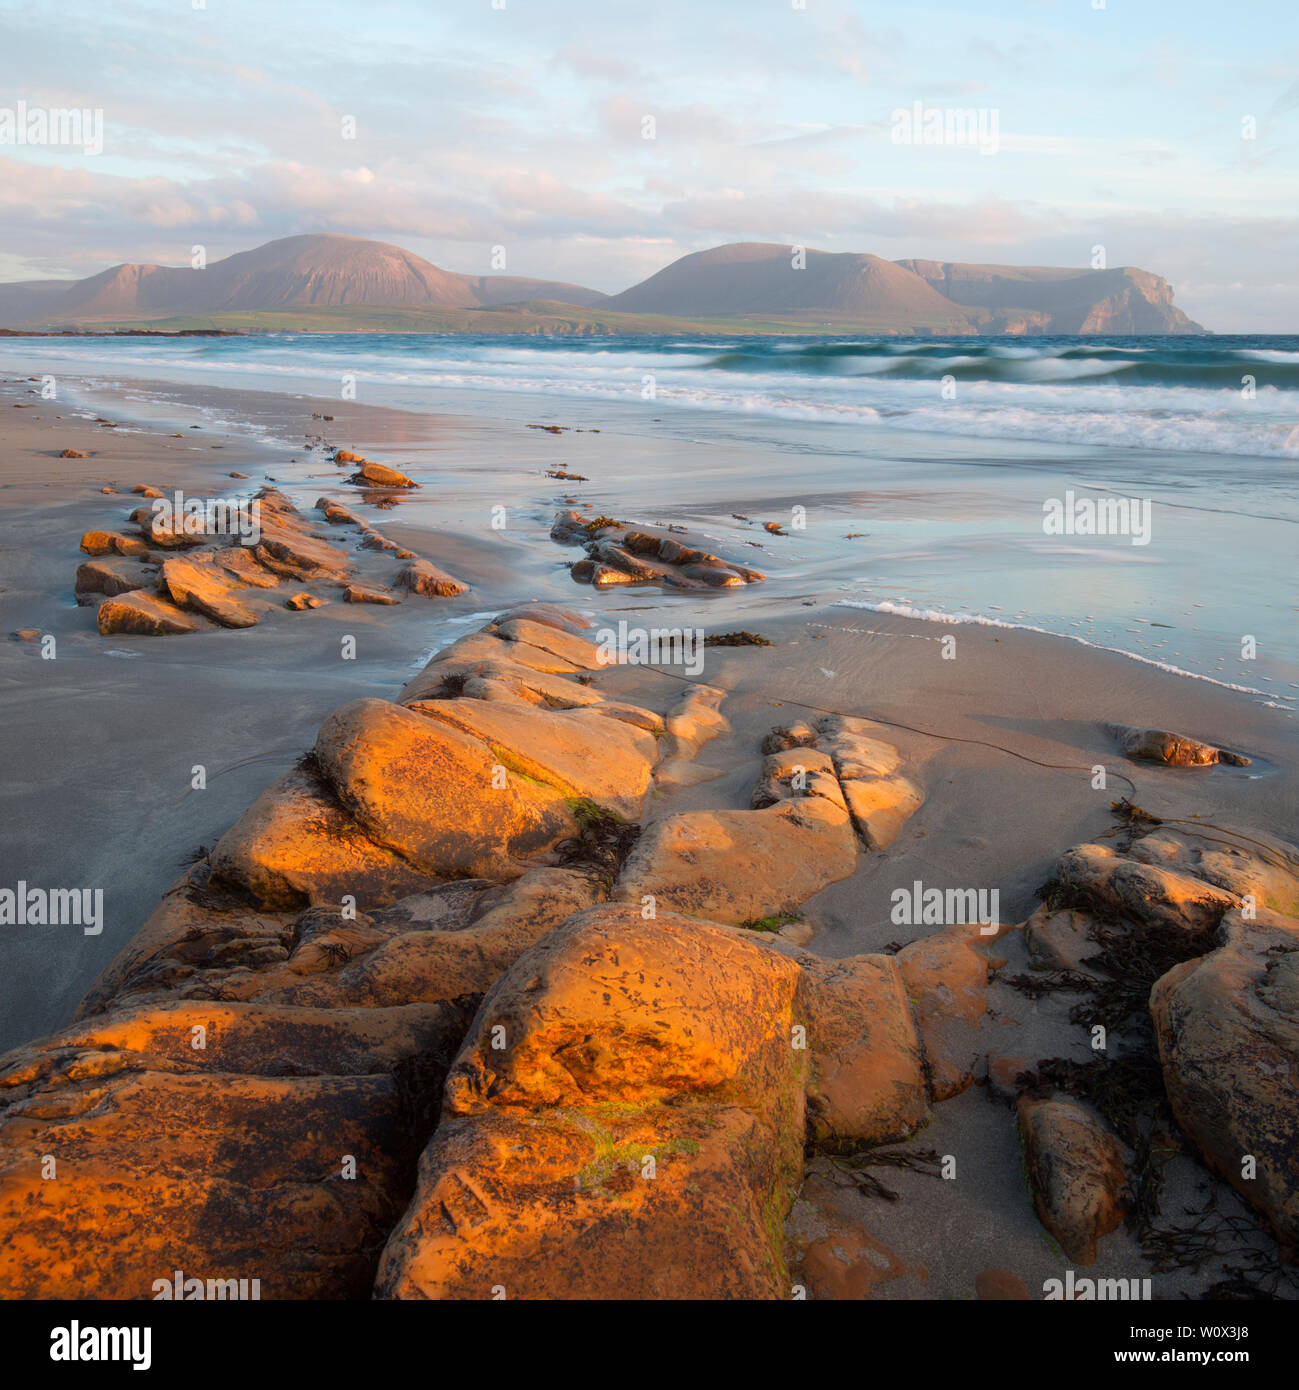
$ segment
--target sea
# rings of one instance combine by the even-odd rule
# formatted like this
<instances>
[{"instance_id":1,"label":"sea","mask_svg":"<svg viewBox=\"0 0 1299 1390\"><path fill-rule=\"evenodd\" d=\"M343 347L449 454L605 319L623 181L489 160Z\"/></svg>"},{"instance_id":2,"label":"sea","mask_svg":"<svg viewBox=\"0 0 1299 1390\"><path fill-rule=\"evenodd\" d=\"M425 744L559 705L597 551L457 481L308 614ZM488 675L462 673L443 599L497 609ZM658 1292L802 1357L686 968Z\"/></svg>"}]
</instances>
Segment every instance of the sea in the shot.
<instances>
[{"instance_id":1,"label":"sea","mask_svg":"<svg viewBox=\"0 0 1299 1390\"><path fill-rule=\"evenodd\" d=\"M189 388L219 388L384 406L518 427L521 453L532 459L540 441L521 432L529 423L600 432L598 448L586 437L580 455L591 501L616 515L685 522L725 545L758 539L771 555L773 580L849 608L909 614L938 624L972 622L1028 627L1127 653L1290 710L1299 696L1296 564L1299 517L1299 335L1170 337L596 336L273 333L234 337L73 337L0 339L0 373L54 376L88 412L110 413L124 382L135 421L173 419ZM231 409L229 400L204 408L213 423L281 450L302 444L273 411ZM438 490L412 505L445 508L458 476L441 454ZM540 487L525 498L539 517L551 501ZM783 540L759 530L769 519L783 526ZM545 457L565 463L562 443ZM463 476L465 495L482 485Z\"/></svg>"}]
</instances>

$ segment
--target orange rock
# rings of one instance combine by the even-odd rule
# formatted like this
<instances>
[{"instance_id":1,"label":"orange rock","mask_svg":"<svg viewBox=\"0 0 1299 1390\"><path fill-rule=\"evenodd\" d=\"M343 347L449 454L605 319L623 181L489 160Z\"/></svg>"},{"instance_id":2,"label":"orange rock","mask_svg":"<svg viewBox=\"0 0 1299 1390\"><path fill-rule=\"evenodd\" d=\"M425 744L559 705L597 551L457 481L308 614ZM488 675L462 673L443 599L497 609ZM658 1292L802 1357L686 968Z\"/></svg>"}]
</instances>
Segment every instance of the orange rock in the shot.
<instances>
[{"instance_id":1,"label":"orange rock","mask_svg":"<svg viewBox=\"0 0 1299 1390\"><path fill-rule=\"evenodd\" d=\"M1123 1214L1121 1199L1126 1183L1126 1170L1119 1143L1090 1109L1063 1096L1041 1099L1022 1096L1018 1106L1019 1125L1029 1182L1040 1221L1059 1243L1070 1260L1087 1266L1095 1262L1098 1240L1121 1225Z\"/></svg>"},{"instance_id":2,"label":"orange rock","mask_svg":"<svg viewBox=\"0 0 1299 1390\"><path fill-rule=\"evenodd\" d=\"M425 560L415 558L398 573L395 582L398 586L427 597L452 597L468 592L468 587Z\"/></svg>"},{"instance_id":3,"label":"orange rock","mask_svg":"<svg viewBox=\"0 0 1299 1390\"><path fill-rule=\"evenodd\" d=\"M242 587L232 580L226 571L205 557L170 557L162 563L159 588L168 594L173 601L228 628L246 628L257 624L259 620L256 613L233 595L235 589Z\"/></svg>"},{"instance_id":4,"label":"orange rock","mask_svg":"<svg viewBox=\"0 0 1299 1390\"><path fill-rule=\"evenodd\" d=\"M97 621L100 634L124 633L140 635L164 635L192 633L210 626L203 618L189 614L160 597L138 589L104 601L98 609Z\"/></svg>"},{"instance_id":5,"label":"orange rock","mask_svg":"<svg viewBox=\"0 0 1299 1390\"><path fill-rule=\"evenodd\" d=\"M241 819L219 840L210 857L214 873L220 879L243 888L267 907L292 907L308 902L339 902L345 894L353 896L363 908L392 901L425 885L429 879L419 868L368 837L317 780L297 770L282 777L257 799Z\"/></svg>"},{"instance_id":6,"label":"orange rock","mask_svg":"<svg viewBox=\"0 0 1299 1390\"><path fill-rule=\"evenodd\" d=\"M349 603L356 604L371 604L392 606L400 603L401 599L394 594L368 586L357 584L349 584L344 591L344 600Z\"/></svg>"},{"instance_id":7,"label":"orange rock","mask_svg":"<svg viewBox=\"0 0 1299 1390\"><path fill-rule=\"evenodd\" d=\"M904 947L895 957L913 1005L929 1068L932 1095L935 1101L946 1100L966 1089L972 1082L980 1051L978 1028L986 1010L987 960L975 946L981 941L976 927L962 925L945 928Z\"/></svg>"},{"instance_id":8,"label":"orange rock","mask_svg":"<svg viewBox=\"0 0 1299 1390\"><path fill-rule=\"evenodd\" d=\"M86 453L70 448L66 448L58 455L62 458L77 459L83 459L87 457Z\"/></svg>"},{"instance_id":9,"label":"orange rock","mask_svg":"<svg viewBox=\"0 0 1299 1390\"><path fill-rule=\"evenodd\" d=\"M821 797L802 797L755 811L730 810L682 812L655 822L646 829L625 864L614 894L617 900L638 902L651 896L661 908L737 925L791 912L819 890L852 874L858 862L855 839L847 812Z\"/></svg>"},{"instance_id":10,"label":"orange rock","mask_svg":"<svg viewBox=\"0 0 1299 1390\"><path fill-rule=\"evenodd\" d=\"M577 822L563 794L511 771L484 742L446 724L381 700L354 700L325 718L315 746L319 761L345 809L376 842L390 847L417 869L444 876L517 877L525 866L521 858L551 848L556 842L577 832Z\"/></svg>"},{"instance_id":11,"label":"orange rock","mask_svg":"<svg viewBox=\"0 0 1299 1390\"><path fill-rule=\"evenodd\" d=\"M374 462L362 461L358 472L350 477L348 481L355 484L387 487L408 488L417 488L421 486L396 470ZM352 459L342 460L336 456L336 461L356 461Z\"/></svg>"}]
</instances>

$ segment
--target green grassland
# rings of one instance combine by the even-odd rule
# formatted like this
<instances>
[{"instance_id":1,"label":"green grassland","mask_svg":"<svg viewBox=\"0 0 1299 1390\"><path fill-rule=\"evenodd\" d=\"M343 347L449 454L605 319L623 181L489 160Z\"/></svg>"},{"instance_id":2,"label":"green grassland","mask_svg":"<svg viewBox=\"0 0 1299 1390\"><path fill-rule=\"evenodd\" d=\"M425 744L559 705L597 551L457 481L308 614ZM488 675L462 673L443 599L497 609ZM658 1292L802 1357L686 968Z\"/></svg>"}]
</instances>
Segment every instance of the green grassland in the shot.
<instances>
[{"instance_id":1,"label":"green grassland","mask_svg":"<svg viewBox=\"0 0 1299 1390\"><path fill-rule=\"evenodd\" d=\"M868 321L813 317L706 319L615 312L548 301L532 301L521 305L489 309L435 309L355 306L283 309L180 316L155 320L129 320L66 325L103 331L152 329L162 331L217 329L247 333L385 332L390 333L481 334L672 335L683 334L732 336L744 334L909 334L935 331L965 333L974 331L967 318L956 318L940 323L905 323L889 317Z\"/></svg>"}]
</instances>

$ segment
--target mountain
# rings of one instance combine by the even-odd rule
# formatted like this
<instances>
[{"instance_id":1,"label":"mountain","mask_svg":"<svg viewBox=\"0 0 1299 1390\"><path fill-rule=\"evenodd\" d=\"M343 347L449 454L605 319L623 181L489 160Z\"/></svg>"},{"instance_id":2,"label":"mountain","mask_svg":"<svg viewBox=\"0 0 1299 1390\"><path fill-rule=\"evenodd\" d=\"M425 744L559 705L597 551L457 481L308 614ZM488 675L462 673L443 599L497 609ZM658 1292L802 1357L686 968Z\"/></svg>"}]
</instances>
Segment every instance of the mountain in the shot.
<instances>
[{"instance_id":1,"label":"mountain","mask_svg":"<svg viewBox=\"0 0 1299 1390\"><path fill-rule=\"evenodd\" d=\"M968 330L968 316L920 277L896 264L868 254L805 251L796 261L794 247L766 243L736 243L685 256L634 287L605 301L603 308L627 312L731 318L753 315L881 323L890 326Z\"/></svg>"},{"instance_id":2,"label":"mountain","mask_svg":"<svg viewBox=\"0 0 1299 1390\"><path fill-rule=\"evenodd\" d=\"M822 252L769 243L734 243L683 256L642 282L614 296L567 283L503 275L473 276L447 271L400 247L358 237L329 234L288 237L214 262L202 269L124 263L79 281L32 281L0 286L0 327L60 327L106 325L377 331L398 321L409 331L479 332L649 333L683 331L948 333L1192 333L1205 331L1174 306L1168 281L1130 266L1111 270L984 265L920 260L887 261L871 254Z\"/></svg>"},{"instance_id":3,"label":"mountain","mask_svg":"<svg viewBox=\"0 0 1299 1390\"><path fill-rule=\"evenodd\" d=\"M523 300L548 299L589 306L607 298L600 292L552 281L505 276L469 276L446 271L399 247L362 238L330 234L288 237L211 263L201 270L145 264L121 264L78 282L47 282L59 286L59 292L32 291L40 282L0 287L0 313L6 322L20 314L23 320L58 324L313 307L373 306L443 308L484 308Z\"/></svg>"},{"instance_id":4,"label":"mountain","mask_svg":"<svg viewBox=\"0 0 1299 1390\"><path fill-rule=\"evenodd\" d=\"M905 259L896 264L919 277L952 302L984 313L975 317L980 330L987 333L1146 334L1202 333L1206 331L1172 304L1173 291L1166 279L1131 266L1104 270L968 264Z\"/></svg>"}]
</instances>

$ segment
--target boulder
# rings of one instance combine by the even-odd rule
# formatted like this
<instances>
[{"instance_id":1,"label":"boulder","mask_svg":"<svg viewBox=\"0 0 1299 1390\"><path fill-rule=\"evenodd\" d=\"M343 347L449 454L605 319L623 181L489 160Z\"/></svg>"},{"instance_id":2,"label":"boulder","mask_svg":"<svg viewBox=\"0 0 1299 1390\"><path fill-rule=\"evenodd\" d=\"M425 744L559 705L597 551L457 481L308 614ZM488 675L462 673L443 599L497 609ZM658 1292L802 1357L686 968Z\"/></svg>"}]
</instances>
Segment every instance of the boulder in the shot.
<instances>
[{"instance_id":1,"label":"boulder","mask_svg":"<svg viewBox=\"0 0 1299 1390\"><path fill-rule=\"evenodd\" d=\"M295 769L272 784L217 843L210 856L213 873L220 880L246 890L263 906L285 908L320 902L338 903L349 894L363 907L391 902L428 884L429 875L393 851L371 839L318 779Z\"/></svg>"},{"instance_id":2,"label":"boulder","mask_svg":"<svg viewBox=\"0 0 1299 1390\"><path fill-rule=\"evenodd\" d=\"M1167 1094L1177 1120L1210 1165L1265 1217L1278 1239L1291 1248L1299 1244L1299 998L1299 920L1261 909L1253 920L1234 910L1222 920L1218 949L1175 967L1155 983L1150 1002Z\"/></svg>"},{"instance_id":3,"label":"boulder","mask_svg":"<svg viewBox=\"0 0 1299 1390\"><path fill-rule=\"evenodd\" d=\"M348 482L358 485L400 488L418 488L420 485L396 470L378 463L363 461L358 471L348 478Z\"/></svg>"},{"instance_id":4,"label":"boulder","mask_svg":"<svg viewBox=\"0 0 1299 1390\"><path fill-rule=\"evenodd\" d=\"M514 878L524 869L523 857L539 853L578 831L573 811L562 793L507 769L483 741L446 723L380 700L364 699L347 703L324 720L316 744L316 754L343 807L377 843L387 846L423 872L450 877Z\"/></svg>"},{"instance_id":5,"label":"boulder","mask_svg":"<svg viewBox=\"0 0 1299 1390\"><path fill-rule=\"evenodd\" d=\"M903 947L895 957L913 1007L928 1066L931 1093L935 1101L944 1101L970 1086L981 1051L979 1028L986 1011L988 961L976 945L984 939L976 935L977 927L962 925L944 928Z\"/></svg>"},{"instance_id":6,"label":"boulder","mask_svg":"<svg viewBox=\"0 0 1299 1390\"><path fill-rule=\"evenodd\" d=\"M1035 1208L1044 1227L1054 1236L1070 1261L1089 1266L1096 1260L1098 1240L1121 1225L1123 1214L1122 1200L1127 1179L1121 1147L1096 1114L1082 1104L1062 1096L1038 1098L1025 1095L1018 1103L1018 1121L1029 1183Z\"/></svg>"},{"instance_id":7,"label":"boulder","mask_svg":"<svg viewBox=\"0 0 1299 1390\"><path fill-rule=\"evenodd\" d=\"M202 617L187 613L165 599L142 590L135 590L108 599L99 606L97 617L98 630L102 636L117 633L154 636L160 635L186 634L210 628L211 624Z\"/></svg>"},{"instance_id":8,"label":"boulder","mask_svg":"<svg viewBox=\"0 0 1299 1390\"><path fill-rule=\"evenodd\" d=\"M75 591L78 603L85 605L96 601L95 594L112 597L149 586L157 573L154 567L125 557L91 559L78 567L75 579Z\"/></svg>"},{"instance_id":9,"label":"boulder","mask_svg":"<svg viewBox=\"0 0 1299 1390\"><path fill-rule=\"evenodd\" d=\"M248 1076L214 1070L190 1071L176 1061L106 1047L68 1048L51 1055L54 1074L36 1078L25 1054L10 1054L0 1084L0 1294L8 1299L151 1299L157 1279L171 1280L175 1269L201 1279L259 1278L261 1298L365 1298L378 1250L405 1203L411 1150L417 1140L399 1085L392 1075L328 1076ZM343 1155L355 1159L356 1178L344 1178Z\"/></svg>"},{"instance_id":10,"label":"boulder","mask_svg":"<svg viewBox=\"0 0 1299 1390\"><path fill-rule=\"evenodd\" d=\"M866 847L877 850L887 848L895 841L905 822L923 804L924 795L911 780L900 775L884 777L843 778L842 783L843 793L855 827Z\"/></svg>"},{"instance_id":11,"label":"boulder","mask_svg":"<svg viewBox=\"0 0 1299 1390\"><path fill-rule=\"evenodd\" d=\"M375 1288L380 1298L490 1297L493 1284L515 1298L648 1297L780 1297L787 1293L780 1228L801 1168L804 1051L792 1046L799 967L790 960L721 928L667 916L646 922L635 909L594 908L580 914L530 948L491 990L447 1082L444 1121L421 1162L417 1195L388 1243Z\"/></svg>"},{"instance_id":12,"label":"boulder","mask_svg":"<svg viewBox=\"0 0 1299 1390\"><path fill-rule=\"evenodd\" d=\"M354 583L346 586L343 596L345 602L353 604L369 604L385 606L394 606L403 601L395 594L369 586Z\"/></svg>"},{"instance_id":13,"label":"boulder","mask_svg":"<svg viewBox=\"0 0 1299 1390\"><path fill-rule=\"evenodd\" d=\"M1108 845L1088 844L1068 850L1055 865L1054 878L1073 905L1083 908L1093 907L1114 916L1130 918L1143 925L1169 927L1192 932L1205 932L1215 928L1225 912L1240 904L1240 896L1187 873L1137 861L1122 855Z\"/></svg>"},{"instance_id":14,"label":"boulder","mask_svg":"<svg viewBox=\"0 0 1299 1390\"><path fill-rule=\"evenodd\" d=\"M1163 730L1138 728L1119 724L1107 724L1105 728L1126 756L1135 760L1151 761L1177 767L1200 766L1222 763L1237 766L1249 766L1251 761L1248 757L1213 746L1183 735Z\"/></svg>"},{"instance_id":15,"label":"boulder","mask_svg":"<svg viewBox=\"0 0 1299 1390\"><path fill-rule=\"evenodd\" d=\"M256 613L232 594L240 586L232 580L228 572L205 557L168 557L162 564L159 587L177 604L199 613L224 627L245 628L258 624L259 619Z\"/></svg>"},{"instance_id":16,"label":"boulder","mask_svg":"<svg viewBox=\"0 0 1299 1390\"><path fill-rule=\"evenodd\" d=\"M398 572L395 582L398 586L427 597L453 597L468 592L468 586L453 578L426 560L417 559L408 563Z\"/></svg>"}]
</instances>

